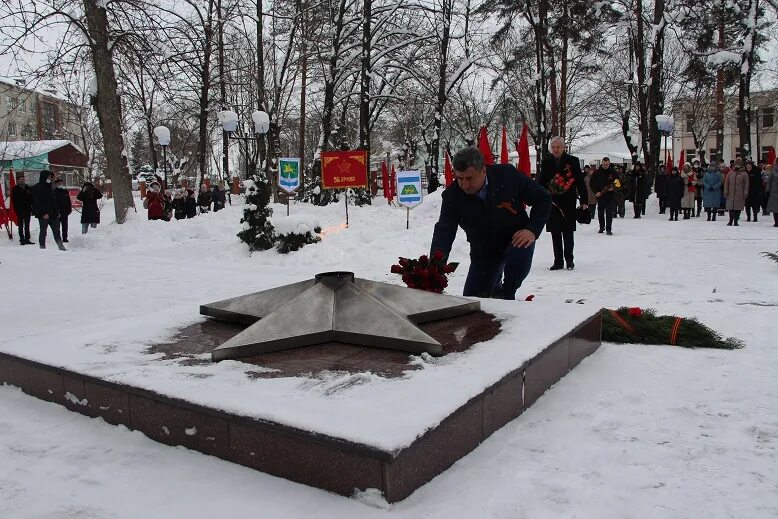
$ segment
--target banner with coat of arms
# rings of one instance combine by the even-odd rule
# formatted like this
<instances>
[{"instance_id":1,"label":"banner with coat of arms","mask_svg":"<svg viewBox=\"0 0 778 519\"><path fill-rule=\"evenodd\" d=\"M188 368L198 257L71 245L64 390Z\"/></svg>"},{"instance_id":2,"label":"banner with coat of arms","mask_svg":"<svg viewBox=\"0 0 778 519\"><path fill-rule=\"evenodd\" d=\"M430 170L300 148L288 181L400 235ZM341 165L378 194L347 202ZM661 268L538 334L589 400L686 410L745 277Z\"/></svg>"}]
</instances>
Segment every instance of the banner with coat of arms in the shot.
<instances>
[{"instance_id":1,"label":"banner with coat of arms","mask_svg":"<svg viewBox=\"0 0 778 519\"><path fill-rule=\"evenodd\" d=\"M278 184L280 188L287 193L291 193L300 187L300 167L301 162L299 158L279 158L279 167Z\"/></svg>"},{"instance_id":2,"label":"banner with coat of arms","mask_svg":"<svg viewBox=\"0 0 778 519\"><path fill-rule=\"evenodd\" d=\"M322 175L322 187L326 189L366 188L368 184L368 175L367 154L367 150L350 150L348 151L329 151L321 153Z\"/></svg>"}]
</instances>

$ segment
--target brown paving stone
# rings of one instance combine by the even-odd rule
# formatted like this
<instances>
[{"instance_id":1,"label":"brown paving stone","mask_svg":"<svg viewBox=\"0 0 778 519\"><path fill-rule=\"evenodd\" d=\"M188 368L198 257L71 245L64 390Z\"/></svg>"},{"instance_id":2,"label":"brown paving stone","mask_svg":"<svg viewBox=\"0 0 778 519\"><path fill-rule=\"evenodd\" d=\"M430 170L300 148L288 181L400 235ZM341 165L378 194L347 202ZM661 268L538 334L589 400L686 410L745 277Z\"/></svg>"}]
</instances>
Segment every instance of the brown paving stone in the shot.
<instances>
[{"instance_id":1,"label":"brown paving stone","mask_svg":"<svg viewBox=\"0 0 778 519\"><path fill-rule=\"evenodd\" d=\"M520 415L524 409L523 392L524 388L523 371L519 372L503 380L493 388L492 394L493 410L493 430L498 430L506 424Z\"/></svg>"},{"instance_id":2,"label":"brown paving stone","mask_svg":"<svg viewBox=\"0 0 778 519\"><path fill-rule=\"evenodd\" d=\"M10 384L9 379L10 381L10 360L3 356L0 356L0 385L5 384Z\"/></svg>"},{"instance_id":3,"label":"brown paving stone","mask_svg":"<svg viewBox=\"0 0 778 519\"><path fill-rule=\"evenodd\" d=\"M227 459L229 448L229 425L226 419L216 416L177 406L171 403L151 399L134 394L130 396L131 428L142 432L154 440L170 445L180 445L193 450Z\"/></svg>"},{"instance_id":4,"label":"brown paving stone","mask_svg":"<svg viewBox=\"0 0 778 519\"><path fill-rule=\"evenodd\" d=\"M584 358L593 353L600 347L601 340L602 317L599 313L596 318L586 323L571 336L569 363L569 369L573 369Z\"/></svg>"},{"instance_id":5,"label":"brown paving stone","mask_svg":"<svg viewBox=\"0 0 778 519\"><path fill-rule=\"evenodd\" d=\"M230 426L230 459L239 464L290 480L331 491L344 495L352 495L355 489L382 488L382 463L379 459L321 443L272 431L247 424L232 422Z\"/></svg>"},{"instance_id":6,"label":"brown paving stone","mask_svg":"<svg viewBox=\"0 0 778 519\"><path fill-rule=\"evenodd\" d=\"M62 373L56 369L50 368L29 366L30 382L29 394L43 400L64 405L65 401L64 385Z\"/></svg>"},{"instance_id":7,"label":"brown paving stone","mask_svg":"<svg viewBox=\"0 0 778 519\"><path fill-rule=\"evenodd\" d=\"M428 432L410 446L399 453L394 460L384 463L384 495L388 502L397 502L407 497L417 489L447 469L458 460L477 447L483 439L483 420L482 399L477 399L443 420L441 424Z\"/></svg>"},{"instance_id":8,"label":"brown paving stone","mask_svg":"<svg viewBox=\"0 0 778 519\"><path fill-rule=\"evenodd\" d=\"M401 377L405 371L419 369L409 364L410 353L331 342L317 345L241 358L242 362L276 370L272 372L255 371L251 375L258 378L271 378L297 376L325 371L337 371L356 373L367 371L389 377ZM210 353L213 349L243 330L245 326L210 319L183 329L175 342L150 346L149 353L162 353L165 360L178 359L185 365L210 363L209 359L193 359L195 355ZM476 344L493 338L500 332L500 323L493 315L480 311L471 314L424 324L419 327L442 344L444 353L461 352Z\"/></svg>"},{"instance_id":9,"label":"brown paving stone","mask_svg":"<svg viewBox=\"0 0 778 519\"><path fill-rule=\"evenodd\" d=\"M80 402L71 402L77 409L80 405L83 410L78 411L93 417L101 417L107 422L116 425L121 424L131 428L131 412L129 402L130 396L119 384L101 383L87 379L84 383L84 396Z\"/></svg>"},{"instance_id":10,"label":"brown paving stone","mask_svg":"<svg viewBox=\"0 0 778 519\"><path fill-rule=\"evenodd\" d=\"M524 408L531 406L539 397L568 372L570 340L566 337L560 340L530 361L525 371L524 390Z\"/></svg>"}]
</instances>

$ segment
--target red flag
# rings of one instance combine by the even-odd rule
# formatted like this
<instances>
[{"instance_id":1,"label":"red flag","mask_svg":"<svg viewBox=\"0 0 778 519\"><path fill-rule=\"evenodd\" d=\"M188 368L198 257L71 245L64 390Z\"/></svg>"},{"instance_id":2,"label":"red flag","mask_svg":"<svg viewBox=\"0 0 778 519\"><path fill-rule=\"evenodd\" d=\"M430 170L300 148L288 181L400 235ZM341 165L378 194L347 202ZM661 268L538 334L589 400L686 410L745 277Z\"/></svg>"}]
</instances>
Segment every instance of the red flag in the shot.
<instances>
[{"instance_id":1,"label":"red flag","mask_svg":"<svg viewBox=\"0 0 778 519\"><path fill-rule=\"evenodd\" d=\"M767 164L771 165L775 165L776 159L776 151L774 147L769 147L767 159Z\"/></svg>"},{"instance_id":2,"label":"red flag","mask_svg":"<svg viewBox=\"0 0 778 519\"><path fill-rule=\"evenodd\" d=\"M504 125L502 128L502 140L501 145L500 164L508 164L509 162L508 152L507 129Z\"/></svg>"},{"instance_id":3,"label":"red flag","mask_svg":"<svg viewBox=\"0 0 778 519\"><path fill-rule=\"evenodd\" d=\"M389 196L390 203L396 196L396 176L395 167L393 164L392 167L390 177L390 198Z\"/></svg>"},{"instance_id":4,"label":"red flag","mask_svg":"<svg viewBox=\"0 0 778 519\"><path fill-rule=\"evenodd\" d=\"M10 185L9 196L11 196L9 207L9 219L13 222L18 226L19 220L13 204L12 196L14 187L16 186L15 175L13 168L9 169L9 187Z\"/></svg>"},{"instance_id":5,"label":"red flag","mask_svg":"<svg viewBox=\"0 0 778 519\"><path fill-rule=\"evenodd\" d=\"M389 175L386 163L387 162L383 161L381 163L382 174L383 196L389 201L389 194L390 190L389 183Z\"/></svg>"},{"instance_id":6,"label":"red flag","mask_svg":"<svg viewBox=\"0 0 778 519\"><path fill-rule=\"evenodd\" d=\"M445 187L447 187L453 183L454 181L453 169L448 151L445 152L444 171L445 183Z\"/></svg>"},{"instance_id":7,"label":"red flag","mask_svg":"<svg viewBox=\"0 0 778 519\"><path fill-rule=\"evenodd\" d=\"M518 170L528 177L531 177L531 163L529 151L528 136L528 126L525 122L523 126L522 132L518 147L519 159Z\"/></svg>"},{"instance_id":8,"label":"red flag","mask_svg":"<svg viewBox=\"0 0 778 519\"><path fill-rule=\"evenodd\" d=\"M367 152L364 150L350 150L346 151L330 151L322 152L321 156L322 170L322 187L326 189L363 188L368 185L367 166Z\"/></svg>"},{"instance_id":9,"label":"red flag","mask_svg":"<svg viewBox=\"0 0 778 519\"><path fill-rule=\"evenodd\" d=\"M10 218L5 203L5 199L2 190L2 186L0 183L0 225L4 226L8 235L9 239L13 239L11 228L9 225Z\"/></svg>"},{"instance_id":10,"label":"red flag","mask_svg":"<svg viewBox=\"0 0 778 519\"><path fill-rule=\"evenodd\" d=\"M680 155L679 164L679 168L683 168L685 164L685 151L686 150L682 149Z\"/></svg>"},{"instance_id":11,"label":"red flag","mask_svg":"<svg viewBox=\"0 0 778 519\"><path fill-rule=\"evenodd\" d=\"M484 165L494 165L494 157L490 147L488 139L487 128L484 126L480 128L479 135L479 142L478 146L484 158Z\"/></svg>"},{"instance_id":12,"label":"red flag","mask_svg":"<svg viewBox=\"0 0 778 519\"><path fill-rule=\"evenodd\" d=\"M666 150L666 168L669 175L670 173L673 168L673 160L672 153L669 152L669 150Z\"/></svg>"}]
</instances>

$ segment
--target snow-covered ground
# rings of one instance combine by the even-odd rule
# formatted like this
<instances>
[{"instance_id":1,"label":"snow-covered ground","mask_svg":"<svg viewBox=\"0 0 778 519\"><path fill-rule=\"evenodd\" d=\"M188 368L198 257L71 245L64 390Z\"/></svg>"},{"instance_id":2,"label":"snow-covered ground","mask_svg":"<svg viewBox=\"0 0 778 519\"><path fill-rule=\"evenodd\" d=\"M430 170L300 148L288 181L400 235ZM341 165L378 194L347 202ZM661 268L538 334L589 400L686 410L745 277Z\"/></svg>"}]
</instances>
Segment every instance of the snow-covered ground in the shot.
<instances>
[{"instance_id":1,"label":"snow-covered ground","mask_svg":"<svg viewBox=\"0 0 778 519\"><path fill-rule=\"evenodd\" d=\"M552 257L549 236L543 236L536 250L535 267L517 296L535 295L539 304L585 299L585 306L641 306L698 318L725 334L743 338L747 347L739 351L689 350L667 347L604 345L527 411L442 475L387 512L392 515L418 517L774 517L778 515L778 350L778 267L758 254L778 250L778 232L767 219L735 228L700 220L669 222L650 205L648 218L617 220L612 237L596 234L596 224L577 232L576 271L548 272ZM270 251L250 256L236 237L240 206L185 222L148 222L139 215L123 226L105 223L82 238L75 213L68 253L0 242L5 306L0 349L13 352L23 343L30 357L55 349L57 333L65 342L77 335L92 354L113 349L112 360L131 339L167 336L171 330L196 318L198 304L303 279L325 270L353 270L362 278L398 282L387 270L397 257L426 253L440 198L433 195L411 214L411 230L405 230L405 211L382 205L350 209L351 227L343 229L343 204L320 208L292 205L292 214L312 214L326 228L324 241L286 256ZM77 415L9 388L0 388L0 517L201 517L223 515L369 517L385 511L363 503L376 501L369 494L353 501L181 449L159 445L139 434ZM461 293L467 266L467 243L459 237L451 258L464 261L448 292ZM113 208L105 206L102 217L109 223Z\"/></svg>"}]
</instances>

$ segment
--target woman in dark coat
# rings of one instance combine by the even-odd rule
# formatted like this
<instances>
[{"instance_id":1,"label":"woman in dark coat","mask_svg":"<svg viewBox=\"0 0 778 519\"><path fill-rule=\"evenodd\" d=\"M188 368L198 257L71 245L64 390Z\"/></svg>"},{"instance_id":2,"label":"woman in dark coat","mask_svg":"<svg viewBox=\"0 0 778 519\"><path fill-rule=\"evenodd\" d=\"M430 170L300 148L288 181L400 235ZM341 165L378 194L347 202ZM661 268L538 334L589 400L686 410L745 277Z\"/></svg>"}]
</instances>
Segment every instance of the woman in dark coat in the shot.
<instances>
[{"instance_id":1,"label":"woman in dark coat","mask_svg":"<svg viewBox=\"0 0 778 519\"><path fill-rule=\"evenodd\" d=\"M89 227L96 228L100 221L100 210L96 201L102 198L103 194L90 182L84 182L82 188L76 198L82 202L81 222L82 226L82 234L86 234Z\"/></svg>"},{"instance_id":2,"label":"woman in dark coat","mask_svg":"<svg viewBox=\"0 0 778 519\"><path fill-rule=\"evenodd\" d=\"M186 195L186 215L187 219L196 217L197 211L197 196L194 190L188 188L187 187L185 191Z\"/></svg>"},{"instance_id":3,"label":"woman in dark coat","mask_svg":"<svg viewBox=\"0 0 778 519\"><path fill-rule=\"evenodd\" d=\"M202 184L200 188L200 192L197 199L197 204L200 210L200 214L206 213L210 211L212 196L206 185Z\"/></svg>"},{"instance_id":4,"label":"woman in dark coat","mask_svg":"<svg viewBox=\"0 0 778 519\"><path fill-rule=\"evenodd\" d=\"M664 194L665 190L666 181L668 177L667 169L664 165L660 164L655 179L654 187L654 191L656 192L659 203L659 214L665 214L666 210L666 202Z\"/></svg>"},{"instance_id":5,"label":"woman in dark coat","mask_svg":"<svg viewBox=\"0 0 778 519\"><path fill-rule=\"evenodd\" d=\"M751 213L753 209L753 221L757 222L760 209L762 205L764 194L764 186L761 171L755 167L753 161L747 161L745 166L749 181L749 188L745 208L747 217L747 221L751 221Z\"/></svg>"},{"instance_id":6,"label":"woman in dark coat","mask_svg":"<svg viewBox=\"0 0 778 519\"><path fill-rule=\"evenodd\" d=\"M684 179L680 178L678 167L673 167L665 182L664 189L664 195L666 206L670 211L670 216L669 221L678 221L678 216L681 209L681 200L684 196L686 187Z\"/></svg>"},{"instance_id":7,"label":"woman in dark coat","mask_svg":"<svg viewBox=\"0 0 778 519\"><path fill-rule=\"evenodd\" d=\"M220 181L218 185L214 186L212 195L213 205L213 209L215 213L225 207L226 199L226 193L223 187L224 183Z\"/></svg>"},{"instance_id":8,"label":"woman in dark coat","mask_svg":"<svg viewBox=\"0 0 778 519\"><path fill-rule=\"evenodd\" d=\"M574 233L576 229L576 207L579 201L582 206L587 206L588 194L578 158L564 153L564 140L559 137L554 137L551 141L550 146L552 154L542 162L538 182L552 194L552 211L546 226L547 231L551 233L554 251L554 263L549 270L558 270L564 268L563 262L567 262L567 269L571 271L574 267ZM564 193L556 193L551 184L557 174L574 182Z\"/></svg>"},{"instance_id":9,"label":"woman in dark coat","mask_svg":"<svg viewBox=\"0 0 778 519\"><path fill-rule=\"evenodd\" d=\"M629 180L631 185L631 189L634 213L634 218L641 218L642 211L648 197L649 192L648 183L648 179L645 170L640 162L636 162L630 175Z\"/></svg>"}]
</instances>

